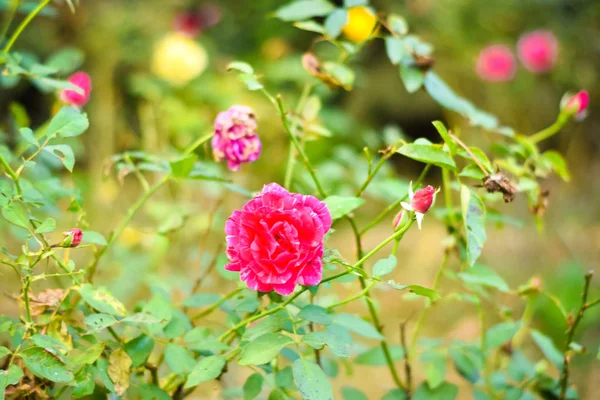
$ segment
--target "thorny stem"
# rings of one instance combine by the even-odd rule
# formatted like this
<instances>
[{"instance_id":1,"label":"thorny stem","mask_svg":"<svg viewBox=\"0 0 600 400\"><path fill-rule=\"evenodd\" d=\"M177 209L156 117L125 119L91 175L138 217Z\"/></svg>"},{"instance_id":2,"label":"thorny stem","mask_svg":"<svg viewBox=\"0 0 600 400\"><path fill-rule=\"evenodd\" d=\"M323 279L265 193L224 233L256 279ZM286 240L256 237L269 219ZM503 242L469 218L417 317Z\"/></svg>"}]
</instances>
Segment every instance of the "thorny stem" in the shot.
<instances>
[{"instance_id":1,"label":"thorny stem","mask_svg":"<svg viewBox=\"0 0 600 400\"><path fill-rule=\"evenodd\" d=\"M397 200L384 209L375 219L361 230L359 234L363 235L375 226L385 218L388 214L396 209L400 204L402 202L406 200L408 196L408 194L403 197ZM415 182L414 187L418 187L422 182L431 167L431 164L428 164L423 170L418 178Z\"/></svg>"},{"instance_id":2,"label":"thorny stem","mask_svg":"<svg viewBox=\"0 0 600 400\"><path fill-rule=\"evenodd\" d=\"M389 157L389 155L383 155L378 162L375 167L367 176L367 177L361 186L357 191L355 195L355 197L360 197L361 195L370 183L379 170L385 163ZM390 152L391 153L390 155L394 153Z\"/></svg>"},{"instance_id":3,"label":"thorny stem","mask_svg":"<svg viewBox=\"0 0 600 400\"><path fill-rule=\"evenodd\" d=\"M353 296L343 300L330 305L326 308L331 309L332 309L351 302L360 298L368 294L369 290L377 283L379 283L377 281L373 280L361 291Z\"/></svg>"},{"instance_id":4,"label":"thorny stem","mask_svg":"<svg viewBox=\"0 0 600 400\"><path fill-rule=\"evenodd\" d=\"M488 175L494 171L488 171L479 161L474 155L467 145L463 142L456 136L450 132L448 132L448 135L455 141L465 150L480 169L484 174Z\"/></svg>"},{"instance_id":5,"label":"thorny stem","mask_svg":"<svg viewBox=\"0 0 600 400\"><path fill-rule=\"evenodd\" d=\"M290 189L294 168L296 162L295 147L294 143L291 140L289 147L289 151L287 164L285 176L284 181L284 188ZM312 84L306 83L304 87L297 105L295 111L298 116L304 108L312 87ZM291 128L293 134L296 134L298 127L298 122L295 122Z\"/></svg>"},{"instance_id":6,"label":"thorny stem","mask_svg":"<svg viewBox=\"0 0 600 400\"><path fill-rule=\"evenodd\" d=\"M282 101L281 96L278 95L276 101L276 102L284 128L293 144L296 149L300 155L304 163L306 168L311 176L319 194L323 198L328 197L317 177L314 169L304 150L296 137L293 132L292 132L288 122L285 109Z\"/></svg>"},{"instance_id":7,"label":"thorny stem","mask_svg":"<svg viewBox=\"0 0 600 400\"><path fill-rule=\"evenodd\" d=\"M572 355L570 353L570 345L573 340L576 329L584 315L585 311L589 306L587 302L587 298L593 274L593 270L590 270L585 276L585 280L581 298L581 305L573 321L569 321L569 325L564 350L564 355L563 366L560 379L560 393L559 400L565 400L567 391L570 369L570 363ZM596 304L596 300L590 304L592 304L592 305Z\"/></svg>"},{"instance_id":8,"label":"thorny stem","mask_svg":"<svg viewBox=\"0 0 600 400\"><path fill-rule=\"evenodd\" d=\"M43 8L44 8L53 0L44 0L34 9L33 9L21 23L7 42L3 50L4 53L8 53L11 49L16 41L23 31L27 26Z\"/></svg>"},{"instance_id":9,"label":"thorny stem","mask_svg":"<svg viewBox=\"0 0 600 400\"><path fill-rule=\"evenodd\" d=\"M569 117L562 113L561 113L553 124L546 128L532 135L528 138L531 143L535 144L539 142L549 138L559 132L562 127L569 121Z\"/></svg>"}]
</instances>

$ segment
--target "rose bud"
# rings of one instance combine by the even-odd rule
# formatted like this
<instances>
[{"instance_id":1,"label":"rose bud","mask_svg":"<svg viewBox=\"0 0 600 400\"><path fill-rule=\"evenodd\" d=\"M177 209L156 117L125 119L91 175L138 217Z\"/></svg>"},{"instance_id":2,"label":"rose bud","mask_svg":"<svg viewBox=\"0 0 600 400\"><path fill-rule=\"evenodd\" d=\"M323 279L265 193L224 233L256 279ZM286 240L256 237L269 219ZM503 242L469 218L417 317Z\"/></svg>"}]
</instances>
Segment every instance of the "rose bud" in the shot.
<instances>
[{"instance_id":1,"label":"rose bud","mask_svg":"<svg viewBox=\"0 0 600 400\"><path fill-rule=\"evenodd\" d=\"M401 211L397 213L393 221L394 230L397 230L401 224L404 218L404 210L399 210Z\"/></svg>"},{"instance_id":2,"label":"rose bud","mask_svg":"<svg viewBox=\"0 0 600 400\"><path fill-rule=\"evenodd\" d=\"M173 27L175 31L189 38L193 38L199 35L201 31L202 27L202 23L201 14L194 12L181 12L174 17L173 23Z\"/></svg>"},{"instance_id":3,"label":"rose bud","mask_svg":"<svg viewBox=\"0 0 600 400\"><path fill-rule=\"evenodd\" d=\"M60 243L52 245L53 248L58 247L68 248L72 247L76 247L82 242L83 232L78 228L74 228L68 231L63 232L64 238Z\"/></svg>"},{"instance_id":4,"label":"rose bud","mask_svg":"<svg viewBox=\"0 0 600 400\"><path fill-rule=\"evenodd\" d=\"M535 73L542 73L550 71L554 66L557 60L558 54L558 43L556 38L552 32L543 30L539 30L525 34L520 38L517 46L519 58L526 69Z\"/></svg>"},{"instance_id":5,"label":"rose bud","mask_svg":"<svg viewBox=\"0 0 600 400\"><path fill-rule=\"evenodd\" d=\"M425 214L431 207L435 200L435 196L439 190L436 190L430 185L413 193L412 186L412 181L409 187L409 196L410 204L403 202L401 204L404 209L415 213L416 218L419 229L421 229L421 224Z\"/></svg>"},{"instance_id":6,"label":"rose bud","mask_svg":"<svg viewBox=\"0 0 600 400\"><path fill-rule=\"evenodd\" d=\"M239 170L241 163L247 163L256 161L260 155L262 146L259 138L256 132L257 124L255 115L252 109L246 106L235 105L226 111L219 113L215 119L214 128L214 134L211 144L216 161L220 161L227 160L229 169L233 171Z\"/></svg>"},{"instance_id":7,"label":"rose bud","mask_svg":"<svg viewBox=\"0 0 600 400\"><path fill-rule=\"evenodd\" d=\"M274 182L265 186L261 193L245 204L241 210L235 210L226 223L225 229L227 245L226 252L229 262L224 268L229 271L240 272L240 279L246 282L248 288L262 292L274 291L283 296L291 294L297 285L315 286L321 282L322 272L323 241L332 224L331 215L325 203L312 196L292 193Z\"/></svg>"},{"instance_id":8,"label":"rose bud","mask_svg":"<svg viewBox=\"0 0 600 400\"><path fill-rule=\"evenodd\" d=\"M491 45L480 52L476 65L476 72L482 80L493 82L504 82L512 80L516 71L516 63L515 58L512 52L508 47L501 45Z\"/></svg>"},{"instance_id":9,"label":"rose bud","mask_svg":"<svg viewBox=\"0 0 600 400\"><path fill-rule=\"evenodd\" d=\"M89 101L92 88L92 84L90 76L84 72L77 72L68 78L69 83L79 88L81 92L71 89L65 89L60 92L60 100L72 107L81 108Z\"/></svg>"},{"instance_id":10,"label":"rose bud","mask_svg":"<svg viewBox=\"0 0 600 400\"><path fill-rule=\"evenodd\" d=\"M589 94L587 90L583 90L573 95L566 94L561 102L561 109L565 112L570 116L574 116L575 120L579 121L585 118L587 114L587 110L589 102Z\"/></svg>"}]
</instances>

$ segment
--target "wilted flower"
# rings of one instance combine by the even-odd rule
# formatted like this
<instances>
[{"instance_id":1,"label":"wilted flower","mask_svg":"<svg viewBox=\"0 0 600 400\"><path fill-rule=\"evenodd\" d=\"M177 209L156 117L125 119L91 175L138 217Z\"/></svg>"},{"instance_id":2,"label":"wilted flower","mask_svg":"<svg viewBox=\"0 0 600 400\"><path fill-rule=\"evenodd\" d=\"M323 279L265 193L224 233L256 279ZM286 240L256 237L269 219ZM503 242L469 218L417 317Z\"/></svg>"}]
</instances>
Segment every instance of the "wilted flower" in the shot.
<instances>
[{"instance_id":1,"label":"wilted flower","mask_svg":"<svg viewBox=\"0 0 600 400\"><path fill-rule=\"evenodd\" d=\"M230 271L240 272L240 277L250 289L265 292L274 291L281 295L290 295L298 284L312 286L321 282L322 274L323 239L331 227L332 219L329 211L325 203L312 196L292 193L275 183L265 185L261 193L244 205L241 210L235 210L226 223L227 255L230 261L224 268Z\"/></svg>"},{"instance_id":2,"label":"wilted flower","mask_svg":"<svg viewBox=\"0 0 600 400\"><path fill-rule=\"evenodd\" d=\"M401 204L403 208L409 211L413 211L415 214L417 222L419 229L421 229L421 224L425 214L431 207L435 199L437 191L430 185L413 193L412 186L412 181L409 187L409 196L410 204L403 202Z\"/></svg>"},{"instance_id":3,"label":"wilted flower","mask_svg":"<svg viewBox=\"0 0 600 400\"><path fill-rule=\"evenodd\" d=\"M152 61L152 71L159 77L175 85L184 85L197 77L206 69L208 62L208 57L206 52L202 46L190 38L178 33L170 33L158 42L154 49Z\"/></svg>"},{"instance_id":4,"label":"wilted flower","mask_svg":"<svg viewBox=\"0 0 600 400\"><path fill-rule=\"evenodd\" d=\"M62 247L66 248L71 247L76 247L80 244L82 240L83 234L82 230L78 228L74 228L62 233L64 237L62 241L58 244L53 245L50 247Z\"/></svg>"},{"instance_id":5,"label":"wilted flower","mask_svg":"<svg viewBox=\"0 0 600 400\"><path fill-rule=\"evenodd\" d=\"M573 95L568 94L564 96L562 101L561 108L565 110L570 115L574 115L575 120L580 120L584 119L587 114L587 110L589 103L589 94L587 90L583 90Z\"/></svg>"},{"instance_id":6,"label":"wilted flower","mask_svg":"<svg viewBox=\"0 0 600 400\"><path fill-rule=\"evenodd\" d=\"M557 60L558 52L558 43L556 38L552 32L543 30L537 30L524 35L519 39L518 46L518 54L521 61L525 68L535 73L541 73L550 71L554 66Z\"/></svg>"},{"instance_id":7,"label":"wilted flower","mask_svg":"<svg viewBox=\"0 0 600 400\"><path fill-rule=\"evenodd\" d=\"M476 65L476 71L481 79L492 82L503 82L512 80L516 71L516 63L515 58L511 50L507 47L503 45L491 45L480 52Z\"/></svg>"},{"instance_id":8,"label":"wilted flower","mask_svg":"<svg viewBox=\"0 0 600 400\"><path fill-rule=\"evenodd\" d=\"M348 11L347 21L342 30L343 35L352 42L359 43L363 42L369 38L373 32L377 24L377 16L367 7L361 6L351 7Z\"/></svg>"},{"instance_id":9,"label":"wilted flower","mask_svg":"<svg viewBox=\"0 0 600 400\"><path fill-rule=\"evenodd\" d=\"M65 89L61 91L60 98L63 102L73 107L81 108L89 101L92 88L92 84L90 76L87 73L79 71L72 75L68 78L68 82L80 89L80 92L72 89Z\"/></svg>"},{"instance_id":10,"label":"wilted flower","mask_svg":"<svg viewBox=\"0 0 600 400\"><path fill-rule=\"evenodd\" d=\"M212 140L212 147L214 156L217 161L227 160L229 169L234 171L239 170L241 163L252 162L256 161L259 157L261 152L261 143L256 131L257 125L255 115L253 111L250 107L238 105L234 105L227 110L218 114L215 120L214 127L215 131Z\"/></svg>"}]
</instances>

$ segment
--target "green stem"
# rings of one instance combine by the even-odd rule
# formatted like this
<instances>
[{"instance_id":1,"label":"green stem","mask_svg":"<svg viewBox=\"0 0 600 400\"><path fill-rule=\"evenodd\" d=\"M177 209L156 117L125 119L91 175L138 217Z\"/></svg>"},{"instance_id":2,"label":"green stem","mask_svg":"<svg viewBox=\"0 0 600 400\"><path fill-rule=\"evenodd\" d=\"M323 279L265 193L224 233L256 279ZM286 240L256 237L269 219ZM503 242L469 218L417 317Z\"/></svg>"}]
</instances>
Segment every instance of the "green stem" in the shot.
<instances>
[{"instance_id":1,"label":"green stem","mask_svg":"<svg viewBox=\"0 0 600 400\"><path fill-rule=\"evenodd\" d=\"M442 168L442 179L444 198L445 205L447 210L450 229L453 230L456 228L456 222L454 216L454 211L450 181L450 173L446 168Z\"/></svg>"},{"instance_id":2,"label":"green stem","mask_svg":"<svg viewBox=\"0 0 600 400\"><path fill-rule=\"evenodd\" d=\"M30 306L29 295L29 289L31 282L31 278L29 275L25 277L25 283L23 287L23 293L26 310L26 313L27 321L30 325L32 323L32 319Z\"/></svg>"},{"instance_id":3,"label":"green stem","mask_svg":"<svg viewBox=\"0 0 600 400\"><path fill-rule=\"evenodd\" d=\"M0 163L5 169L10 178L12 179L15 184L15 186L20 197L22 198L22 190L19 183L19 178L11 167L1 154L0 155Z\"/></svg>"},{"instance_id":4,"label":"green stem","mask_svg":"<svg viewBox=\"0 0 600 400\"><path fill-rule=\"evenodd\" d=\"M290 189L291 182L295 165L295 147L294 143L290 140L288 158L285 176L284 181L284 188ZM298 116L301 113L305 105L311 90L313 84L306 83L303 89L295 111ZM298 125L296 121L292 127L292 131L294 135L297 133Z\"/></svg>"},{"instance_id":5,"label":"green stem","mask_svg":"<svg viewBox=\"0 0 600 400\"><path fill-rule=\"evenodd\" d=\"M530 325L533 317L533 313L535 308L534 301L536 297L535 293L528 295L527 301L521 320L520 326L518 330L514 336L512 340L512 348L516 349L520 348Z\"/></svg>"},{"instance_id":6,"label":"green stem","mask_svg":"<svg viewBox=\"0 0 600 400\"><path fill-rule=\"evenodd\" d=\"M208 308L197 314L193 316L192 316L191 320L193 321L203 317L210 314L214 311L222 304L229 299L230 299L243 290L241 288L237 288L237 289L231 292L223 297Z\"/></svg>"},{"instance_id":7,"label":"green stem","mask_svg":"<svg viewBox=\"0 0 600 400\"><path fill-rule=\"evenodd\" d=\"M286 115L286 113L281 97L278 95L276 101L280 115L284 128L293 144L296 149L300 155L304 163L306 168L311 176L319 194L319 195L324 198L328 196L319 181L307 155L296 137L291 130Z\"/></svg>"},{"instance_id":8,"label":"green stem","mask_svg":"<svg viewBox=\"0 0 600 400\"><path fill-rule=\"evenodd\" d=\"M20 4L21 0L13 0L9 10L3 23L2 28L0 34L0 41L3 41L14 17L18 8Z\"/></svg>"},{"instance_id":9,"label":"green stem","mask_svg":"<svg viewBox=\"0 0 600 400\"><path fill-rule=\"evenodd\" d=\"M585 306L586 309L590 308L596 305L600 304L600 298L599 298L597 299L596 299L587 303Z\"/></svg>"},{"instance_id":10,"label":"green stem","mask_svg":"<svg viewBox=\"0 0 600 400\"><path fill-rule=\"evenodd\" d=\"M362 290L362 291L353 296L343 300L330 305L326 308L331 309L332 309L351 302L355 300L359 299L367 294L372 287L378 282L374 280Z\"/></svg>"},{"instance_id":11,"label":"green stem","mask_svg":"<svg viewBox=\"0 0 600 400\"><path fill-rule=\"evenodd\" d=\"M399 206L401 202L405 201L408 197L408 193L406 195L399 199L394 202L387 207L370 223L361 230L359 234L363 235L375 226L385 218L389 213L393 211ZM425 177L431 167L431 164L428 164L423 170L418 178L415 182L415 188L421 184Z\"/></svg>"},{"instance_id":12,"label":"green stem","mask_svg":"<svg viewBox=\"0 0 600 400\"><path fill-rule=\"evenodd\" d=\"M53 0L43 0L35 9L30 12L27 16L21 23L8 41L3 50L4 53L8 53L11 49L18 38L27 26L39 12L49 4Z\"/></svg>"},{"instance_id":13,"label":"green stem","mask_svg":"<svg viewBox=\"0 0 600 400\"><path fill-rule=\"evenodd\" d=\"M370 183L375 176L379 170L385 163L385 161L390 157L382 156L376 165L374 169L370 172L365 180L361 186L357 191L355 195L355 197L360 197L361 195Z\"/></svg>"},{"instance_id":14,"label":"green stem","mask_svg":"<svg viewBox=\"0 0 600 400\"><path fill-rule=\"evenodd\" d=\"M393 240L401 238L407 230L411 227L414 222L414 219L411 219L406 225L387 238L359 260L353 267L356 268L362 265L370 258L374 255L380 250Z\"/></svg>"},{"instance_id":15,"label":"green stem","mask_svg":"<svg viewBox=\"0 0 600 400\"><path fill-rule=\"evenodd\" d=\"M183 155L186 156L191 154L199 147L210 140L211 140L214 135L214 133L212 132L208 134L197 139L196 141L191 144L183 151Z\"/></svg>"},{"instance_id":16,"label":"green stem","mask_svg":"<svg viewBox=\"0 0 600 400\"><path fill-rule=\"evenodd\" d=\"M542 141L547 139L551 137L560 131L565 124L569 121L568 117L561 113L557 119L553 124L546 128L530 136L529 137L529 141L534 144Z\"/></svg>"}]
</instances>

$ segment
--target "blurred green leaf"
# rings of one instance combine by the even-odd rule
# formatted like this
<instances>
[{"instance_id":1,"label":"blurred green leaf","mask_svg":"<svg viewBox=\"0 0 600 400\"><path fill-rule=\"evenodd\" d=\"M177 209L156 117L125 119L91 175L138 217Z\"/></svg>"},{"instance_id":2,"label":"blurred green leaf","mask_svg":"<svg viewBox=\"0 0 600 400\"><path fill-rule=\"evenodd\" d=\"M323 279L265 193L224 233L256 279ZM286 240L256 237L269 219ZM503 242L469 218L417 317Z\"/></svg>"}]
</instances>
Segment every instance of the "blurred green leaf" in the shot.
<instances>
[{"instance_id":1,"label":"blurred green leaf","mask_svg":"<svg viewBox=\"0 0 600 400\"><path fill-rule=\"evenodd\" d=\"M79 111L73 108L65 106L61 108L57 114L51 120L46 131L46 136L51 139L57 135L60 137L71 137L81 135L89 126L89 122L86 114Z\"/></svg>"},{"instance_id":2,"label":"blurred green leaf","mask_svg":"<svg viewBox=\"0 0 600 400\"><path fill-rule=\"evenodd\" d=\"M194 367L195 361L188 351L182 347L173 343L169 343L165 350L165 361L173 373L180 375L186 375L191 372Z\"/></svg>"},{"instance_id":3,"label":"blurred green leaf","mask_svg":"<svg viewBox=\"0 0 600 400\"><path fill-rule=\"evenodd\" d=\"M412 60L412 56L407 52L404 46L404 42L402 39L391 36L385 37L385 46L387 55L389 59L392 64L397 65L402 63L406 60Z\"/></svg>"},{"instance_id":4,"label":"blurred green leaf","mask_svg":"<svg viewBox=\"0 0 600 400\"><path fill-rule=\"evenodd\" d=\"M316 22L311 20L307 20L307 21L296 22L292 24L299 29L312 32L323 34L326 32L325 27L320 24Z\"/></svg>"},{"instance_id":5,"label":"blurred green leaf","mask_svg":"<svg viewBox=\"0 0 600 400\"><path fill-rule=\"evenodd\" d=\"M336 330L328 328L326 331L316 331L307 333L303 338L302 341L315 349L321 349L326 345L330 348L333 354L339 357L349 357L348 349L351 343L344 335L336 335Z\"/></svg>"},{"instance_id":6,"label":"blurred green leaf","mask_svg":"<svg viewBox=\"0 0 600 400\"><path fill-rule=\"evenodd\" d=\"M85 243L89 243L94 244L101 245L103 246L107 244L107 242L104 236L100 233L93 231L84 230L83 233L82 241Z\"/></svg>"},{"instance_id":7,"label":"blurred green leaf","mask_svg":"<svg viewBox=\"0 0 600 400\"><path fill-rule=\"evenodd\" d=\"M69 362L74 365L88 365L92 364L99 358L103 351L105 346L104 343L97 343L88 347L75 349L70 351L68 358Z\"/></svg>"},{"instance_id":8,"label":"blurred green leaf","mask_svg":"<svg viewBox=\"0 0 600 400\"><path fill-rule=\"evenodd\" d=\"M170 161L171 172L174 177L180 178L184 178L188 176L193 169L197 158L195 154L190 155L186 156L174 161Z\"/></svg>"},{"instance_id":9,"label":"blurred green leaf","mask_svg":"<svg viewBox=\"0 0 600 400\"><path fill-rule=\"evenodd\" d=\"M325 0L299 0L288 4L278 9L274 14L274 16L284 21L299 21L315 17L325 16L334 10L335 8L331 3Z\"/></svg>"},{"instance_id":10,"label":"blurred green leaf","mask_svg":"<svg viewBox=\"0 0 600 400\"><path fill-rule=\"evenodd\" d=\"M109 364L107 368L107 373L114 385L114 390L117 395L122 396L127 390L130 384L130 369L132 362L130 358L123 348L119 348L112 352L109 357Z\"/></svg>"},{"instance_id":11,"label":"blurred green leaf","mask_svg":"<svg viewBox=\"0 0 600 400\"><path fill-rule=\"evenodd\" d=\"M263 377L260 373L254 373L247 378L245 383L243 387L244 395L244 400L252 400L256 398L262 391Z\"/></svg>"},{"instance_id":12,"label":"blurred green leaf","mask_svg":"<svg viewBox=\"0 0 600 400\"><path fill-rule=\"evenodd\" d=\"M252 66L249 64L245 62L239 61L234 61L230 63L229 63L227 67L227 71L231 71L232 70L247 74L254 74L254 70Z\"/></svg>"},{"instance_id":13,"label":"blurred green leaf","mask_svg":"<svg viewBox=\"0 0 600 400\"><path fill-rule=\"evenodd\" d=\"M518 330L520 325L518 322L504 322L493 326L486 332L485 340L486 346L488 350L496 348L501 346L511 340Z\"/></svg>"},{"instance_id":14,"label":"blurred green leaf","mask_svg":"<svg viewBox=\"0 0 600 400\"><path fill-rule=\"evenodd\" d=\"M336 195L327 197L324 201L331 215L332 219L338 219L348 214L365 203L364 199L359 198L355 197L350 197L334 196Z\"/></svg>"},{"instance_id":15,"label":"blurred green leaf","mask_svg":"<svg viewBox=\"0 0 600 400\"><path fill-rule=\"evenodd\" d=\"M153 349L155 344L154 339L144 334L143 334L129 341L124 345L124 349L127 353L131 359L133 367L137 367L143 364L147 360Z\"/></svg>"},{"instance_id":16,"label":"blurred green leaf","mask_svg":"<svg viewBox=\"0 0 600 400\"><path fill-rule=\"evenodd\" d=\"M442 138L446 145L447 145L451 155L455 155L457 152L457 145L455 141L449 136L448 131L442 121L433 121L432 123Z\"/></svg>"},{"instance_id":17,"label":"blurred green leaf","mask_svg":"<svg viewBox=\"0 0 600 400\"><path fill-rule=\"evenodd\" d=\"M397 260L395 256L391 255L388 258L378 260L373 267L373 276L378 277L386 275L392 272L395 268L397 264Z\"/></svg>"},{"instance_id":18,"label":"blurred green leaf","mask_svg":"<svg viewBox=\"0 0 600 400\"><path fill-rule=\"evenodd\" d=\"M333 321L332 317L326 309L322 307L317 305L310 304L303 307L298 314L298 318L300 318L323 325L330 325Z\"/></svg>"},{"instance_id":19,"label":"blurred green leaf","mask_svg":"<svg viewBox=\"0 0 600 400\"><path fill-rule=\"evenodd\" d=\"M561 351L558 350L554 344L551 338L534 329L530 329L530 333L534 341L548 359L558 368L562 368L564 357Z\"/></svg>"},{"instance_id":20,"label":"blurred green leaf","mask_svg":"<svg viewBox=\"0 0 600 400\"><path fill-rule=\"evenodd\" d=\"M6 370L0 370L0 397L4 398L5 394L5 390L8 385L16 385L20 380L23 375L23 372L17 365L13 364Z\"/></svg>"},{"instance_id":21,"label":"blurred green leaf","mask_svg":"<svg viewBox=\"0 0 600 400\"><path fill-rule=\"evenodd\" d=\"M383 396L381 400L407 400L407 396L405 391L401 389L392 389L392 390L388 392Z\"/></svg>"},{"instance_id":22,"label":"blurred green leaf","mask_svg":"<svg viewBox=\"0 0 600 400\"><path fill-rule=\"evenodd\" d=\"M407 34L409 29L408 24L404 18L398 14L390 13L387 17L387 23L389 28L392 32L402 36Z\"/></svg>"},{"instance_id":23,"label":"blurred green leaf","mask_svg":"<svg viewBox=\"0 0 600 400\"><path fill-rule=\"evenodd\" d=\"M368 398L363 392L358 389L351 387L347 386L343 386L341 389L342 396L343 400L368 400Z\"/></svg>"},{"instance_id":24,"label":"blurred green leaf","mask_svg":"<svg viewBox=\"0 0 600 400\"><path fill-rule=\"evenodd\" d=\"M465 166L458 176L463 177L465 177L474 179L480 181L484 180L483 179L486 175L477 165L473 164L468 164L470 165Z\"/></svg>"},{"instance_id":25,"label":"blurred green leaf","mask_svg":"<svg viewBox=\"0 0 600 400\"><path fill-rule=\"evenodd\" d=\"M386 358L381 346L376 346L358 355L354 360L355 363L360 365L379 366L385 366L387 362ZM390 345L389 348L391 356L393 361L398 361L404 359L405 355L404 351L401 345Z\"/></svg>"},{"instance_id":26,"label":"blurred green leaf","mask_svg":"<svg viewBox=\"0 0 600 400\"><path fill-rule=\"evenodd\" d=\"M9 354L12 354L11 350L4 346L0 346L0 358L1 358Z\"/></svg>"},{"instance_id":27,"label":"blurred green leaf","mask_svg":"<svg viewBox=\"0 0 600 400\"><path fill-rule=\"evenodd\" d=\"M35 136L33 132L30 128L25 127L20 129L19 132L23 139L29 143L37 147L39 147L39 143Z\"/></svg>"},{"instance_id":28,"label":"blurred green leaf","mask_svg":"<svg viewBox=\"0 0 600 400\"><path fill-rule=\"evenodd\" d=\"M449 153L443 150L442 145L409 143L404 145L397 150L398 153L414 160L435 165L443 168L447 168L453 171L456 171L456 166L454 161Z\"/></svg>"},{"instance_id":29,"label":"blurred green leaf","mask_svg":"<svg viewBox=\"0 0 600 400\"><path fill-rule=\"evenodd\" d=\"M482 367L482 363L477 361L474 356L474 355L462 348L451 347L449 350L449 354L453 361L454 366L457 372L464 378L468 381L474 384L477 383L480 378L480 374L479 371Z\"/></svg>"},{"instance_id":30,"label":"blurred green leaf","mask_svg":"<svg viewBox=\"0 0 600 400\"><path fill-rule=\"evenodd\" d=\"M348 14L347 10L343 9L336 9L330 14L326 17L324 26L328 36L333 39L337 38L340 34L344 25L346 24L348 18Z\"/></svg>"},{"instance_id":31,"label":"blurred green leaf","mask_svg":"<svg viewBox=\"0 0 600 400\"><path fill-rule=\"evenodd\" d=\"M334 323L339 325L364 337L381 340L385 339L380 332L370 323L354 315L346 313L342 313L334 316Z\"/></svg>"},{"instance_id":32,"label":"blurred green leaf","mask_svg":"<svg viewBox=\"0 0 600 400\"><path fill-rule=\"evenodd\" d=\"M292 365L294 379L298 389L303 399L312 400L330 400L334 398L332 388L330 383L322 369L318 365L311 361L299 358Z\"/></svg>"},{"instance_id":33,"label":"blurred green leaf","mask_svg":"<svg viewBox=\"0 0 600 400\"><path fill-rule=\"evenodd\" d=\"M548 150L541 155L541 160L550 164L552 168L564 181L568 182L571 178L569 170L566 162L562 155L558 152L554 150Z\"/></svg>"},{"instance_id":34,"label":"blurred green leaf","mask_svg":"<svg viewBox=\"0 0 600 400\"><path fill-rule=\"evenodd\" d=\"M53 382L66 383L71 382L74 378L73 374L66 368L64 364L53 355L42 348L36 347L31 347L21 352L20 355L24 362L26 367L35 375L42 378L47 379Z\"/></svg>"},{"instance_id":35,"label":"blurred green leaf","mask_svg":"<svg viewBox=\"0 0 600 400\"><path fill-rule=\"evenodd\" d=\"M75 162L75 157L72 149L69 145L63 144L58 145L45 146L44 150L52 154L58 158L62 163L68 171L72 172Z\"/></svg>"},{"instance_id":36,"label":"blurred green leaf","mask_svg":"<svg viewBox=\"0 0 600 400\"><path fill-rule=\"evenodd\" d=\"M444 355L437 352L429 352L426 362L426 368L425 370L426 380L429 388L434 389L441 385L444 381L446 373L446 359Z\"/></svg>"},{"instance_id":37,"label":"blurred green leaf","mask_svg":"<svg viewBox=\"0 0 600 400\"><path fill-rule=\"evenodd\" d=\"M48 233L54 231L56 227L56 221L52 218L47 218L43 223L38 226L35 230L36 233Z\"/></svg>"},{"instance_id":38,"label":"blurred green leaf","mask_svg":"<svg viewBox=\"0 0 600 400\"><path fill-rule=\"evenodd\" d=\"M457 386L447 382L444 382L435 388L430 388L426 382L424 382L417 387L412 398L414 400L453 400L457 398L459 390Z\"/></svg>"},{"instance_id":39,"label":"blurred green leaf","mask_svg":"<svg viewBox=\"0 0 600 400\"><path fill-rule=\"evenodd\" d=\"M221 375L221 372L226 364L225 358L221 356L210 356L202 358L199 362L197 362L189 375L184 387L187 388L193 387L203 382L209 381L216 378Z\"/></svg>"},{"instance_id":40,"label":"blurred green leaf","mask_svg":"<svg viewBox=\"0 0 600 400\"><path fill-rule=\"evenodd\" d=\"M264 364L270 361L279 354L282 348L294 342L293 339L280 333L267 333L255 339L246 345L242 350L239 361L239 365L247 365L251 364L258 365Z\"/></svg>"},{"instance_id":41,"label":"blurred green leaf","mask_svg":"<svg viewBox=\"0 0 600 400\"><path fill-rule=\"evenodd\" d=\"M51 55L46 61L47 66L54 69L58 73L64 75L75 72L83 63L85 56L81 50L71 47L66 47Z\"/></svg>"},{"instance_id":42,"label":"blurred green leaf","mask_svg":"<svg viewBox=\"0 0 600 400\"><path fill-rule=\"evenodd\" d=\"M29 214L27 210L24 205L18 202L12 202L2 208L2 214L5 219L9 222L20 227L27 229L29 228Z\"/></svg>"},{"instance_id":43,"label":"blurred green leaf","mask_svg":"<svg viewBox=\"0 0 600 400\"><path fill-rule=\"evenodd\" d=\"M95 333L99 332L104 329L117 323L117 321L112 315L106 314L91 314L85 318L84 324L85 324L87 328L89 333Z\"/></svg>"},{"instance_id":44,"label":"blurred green leaf","mask_svg":"<svg viewBox=\"0 0 600 400\"><path fill-rule=\"evenodd\" d=\"M458 275L462 281L468 284L473 284L482 285L494 288L502 292L509 292L509 287L502 277L491 268L480 264L476 264L467 271L458 273Z\"/></svg>"},{"instance_id":45,"label":"blurred green leaf","mask_svg":"<svg viewBox=\"0 0 600 400\"><path fill-rule=\"evenodd\" d=\"M423 86L425 73L417 67L404 64L400 64L400 76L405 87L408 93L415 93Z\"/></svg>"},{"instance_id":46,"label":"blurred green leaf","mask_svg":"<svg viewBox=\"0 0 600 400\"><path fill-rule=\"evenodd\" d=\"M426 297L433 301L440 299L442 297L435 290L419 285L405 285L399 284L392 280L388 280L386 283L398 290L403 290L407 289L411 292L417 295Z\"/></svg>"},{"instance_id":47,"label":"blurred green leaf","mask_svg":"<svg viewBox=\"0 0 600 400\"><path fill-rule=\"evenodd\" d=\"M461 208L467 243L467 255L470 266L473 266L481 254L483 246L486 240L485 223L486 210L483 201L467 186L461 184Z\"/></svg>"},{"instance_id":48,"label":"blurred green leaf","mask_svg":"<svg viewBox=\"0 0 600 400\"><path fill-rule=\"evenodd\" d=\"M95 288L90 284L84 284L79 288L79 292L86 303L87 303L92 307L103 313L119 316L125 316L126 312L125 306L118 300L105 288Z\"/></svg>"}]
</instances>

